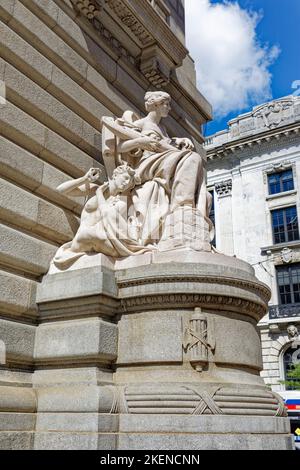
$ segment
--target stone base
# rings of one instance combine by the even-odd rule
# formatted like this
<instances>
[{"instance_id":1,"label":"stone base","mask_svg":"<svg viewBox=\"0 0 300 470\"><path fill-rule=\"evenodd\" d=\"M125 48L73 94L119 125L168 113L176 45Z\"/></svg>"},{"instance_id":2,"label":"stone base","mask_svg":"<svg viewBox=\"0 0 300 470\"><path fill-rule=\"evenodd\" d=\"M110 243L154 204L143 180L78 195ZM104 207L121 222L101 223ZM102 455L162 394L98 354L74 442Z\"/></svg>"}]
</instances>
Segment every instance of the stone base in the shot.
<instances>
[{"instance_id":1,"label":"stone base","mask_svg":"<svg viewBox=\"0 0 300 470\"><path fill-rule=\"evenodd\" d=\"M49 414L41 414L38 420L34 443L34 450L62 450L66 449L83 450L143 450L147 449L158 450L288 450L294 450L293 438L289 433L290 426L288 418L264 417L207 416L189 416L152 414L154 415L135 415L121 414L116 416L91 414L62 414L57 415Z\"/></svg>"},{"instance_id":2,"label":"stone base","mask_svg":"<svg viewBox=\"0 0 300 470\"><path fill-rule=\"evenodd\" d=\"M262 367L260 340L257 323L266 311L270 289L255 278L253 268L245 262L222 255L185 249L176 251L150 253L113 262L100 255L81 266L68 272L47 274L38 289L39 323L35 336L34 362L37 367L32 376L31 387L0 386L0 411L4 416L0 430L0 448L129 450L140 449L200 450L205 449L293 449L293 444L285 409L281 399L266 387L259 374Z\"/></svg>"}]
</instances>

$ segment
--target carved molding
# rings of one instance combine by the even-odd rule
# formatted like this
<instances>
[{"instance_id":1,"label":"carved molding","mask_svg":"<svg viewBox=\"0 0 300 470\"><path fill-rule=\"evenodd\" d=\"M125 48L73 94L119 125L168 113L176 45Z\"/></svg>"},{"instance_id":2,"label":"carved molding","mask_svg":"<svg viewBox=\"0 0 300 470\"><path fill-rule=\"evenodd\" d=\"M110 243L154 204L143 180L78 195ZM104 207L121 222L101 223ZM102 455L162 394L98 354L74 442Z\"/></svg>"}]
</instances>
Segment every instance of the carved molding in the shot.
<instances>
[{"instance_id":1,"label":"carved molding","mask_svg":"<svg viewBox=\"0 0 300 470\"><path fill-rule=\"evenodd\" d=\"M105 0L105 3L110 7L125 26L127 26L134 35L141 43L141 44L145 46L151 44L153 41L153 37L149 33L142 23L135 17L130 8L126 4L123 0Z\"/></svg>"},{"instance_id":2,"label":"carved molding","mask_svg":"<svg viewBox=\"0 0 300 470\"><path fill-rule=\"evenodd\" d=\"M93 24L98 33L101 35L102 40L104 40L118 55L118 56L122 57L127 60L132 64L135 65L136 61L135 57L132 56L128 50L118 39L114 37L111 33L103 24L98 18L94 18L93 20Z\"/></svg>"},{"instance_id":3,"label":"carved molding","mask_svg":"<svg viewBox=\"0 0 300 470\"><path fill-rule=\"evenodd\" d=\"M227 285L244 289L257 294L258 293L263 301L268 302L269 300L270 292L269 288L261 284L254 282L247 281L242 279L225 278L210 276L208 275L204 276L200 275L198 276L194 276L178 277L165 275L163 278L164 283L169 282L193 282L219 284ZM133 286L160 283L162 282L162 278L156 277L158 278L148 278L138 279L136 278L123 280L117 279L119 289L121 288Z\"/></svg>"},{"instance_id":4,"label":"carved molding","mask_svg":"<svg viewBox=\"0 0 300 470\"><path fill-rule=\"evenodd\" d=\"M263 173L264 175L264 183L267 183L267 179L268 175L282 171L290 169L292 169L294 173L295 169L295 162L293 161L285 160L287 161L282 161L275 163L270 164L265 168Z\"/></svg>"},{"instance_id":5,"label":"carved molding","mask_svg":"<svg viewBox=\"0 0 300 470\"><path fill-rule=\"evenodd\" d=\"M121 300L121 311L133 311L145 306L150 309L161 308L167 308L173 306L184 306L186 307L198 305L209 307L220 307L224 310L232 308L233 309L237 309L242 313L246 313L249 315L254 315L257 320L261 318L266 312L266 307L258 303L237 298L217 295L197 294L172 294L150 295L146 294L140 297L134 297Z\"/></svg>"},{"instance_id":6,"label":"carved molding","mask_svg":"<svg viewBox=\"0 0 300 470\"><path fill-rule=\"evenodd\" d=\"M217 158L227 157L236 153L240 153L244 156L252 156L254 151L253 146L262 146L264 151L271 151L278 148L280 145L279 141L286 145L286 140L291 145L299 142L300 130L299 122L291 128L286 129L284 128L277 129L275 133L261 134L259 133L251 135L239 142L238 139L227 142L224 144L219 144L212 148L211 137L210 140L209 147L205 145L208 160L213 160Z\"/></svg>"},{"instance_id":7,"label":"carved molding","mask_svg":"<svg viewBox=\"0 0 300 470\"><path fill-rule=\"evenodd\" d=\"M84 16L88 19L91 20L99 16L103 5L103 3L101 0L95 1L97 0L71 0L77 10Z\"/></svg>"},{"instance_id":8,"label":"carved molding","mask_svg":"<svg viewBox=\"0 0 300 470\"><path fill-rule=\"evenodd\" d=\"M219 198L221 197L230 196L232 191L232 179L228 179L221 182L222 183L218 183L215 185L215 189Z\"/></svg>"}]
</instances>

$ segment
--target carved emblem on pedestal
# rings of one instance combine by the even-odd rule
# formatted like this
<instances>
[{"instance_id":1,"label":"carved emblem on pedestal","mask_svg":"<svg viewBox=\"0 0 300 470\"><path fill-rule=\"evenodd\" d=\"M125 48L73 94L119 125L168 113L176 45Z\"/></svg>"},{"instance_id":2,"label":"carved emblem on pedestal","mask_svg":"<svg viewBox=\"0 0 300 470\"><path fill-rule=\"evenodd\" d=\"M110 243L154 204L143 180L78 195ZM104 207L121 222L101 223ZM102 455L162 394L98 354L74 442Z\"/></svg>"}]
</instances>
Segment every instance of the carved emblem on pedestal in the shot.
<instances>
[{"instance_id":1,"label":"carved emblem on pedestal","mask_svg":"<svg viewBox=\"0 0 300 470\"><path fill-rule=\"evenodd\" d=\"M214 352L215 348L215 341L213 329L213 320L208 321L207 315L201 312L201 308L197 307L189 321L184 331L183 348L189 355L189 360L194 368L199 372L202 372L203 368L208 362L208 351Z\"/></svg>"}]
</instances>

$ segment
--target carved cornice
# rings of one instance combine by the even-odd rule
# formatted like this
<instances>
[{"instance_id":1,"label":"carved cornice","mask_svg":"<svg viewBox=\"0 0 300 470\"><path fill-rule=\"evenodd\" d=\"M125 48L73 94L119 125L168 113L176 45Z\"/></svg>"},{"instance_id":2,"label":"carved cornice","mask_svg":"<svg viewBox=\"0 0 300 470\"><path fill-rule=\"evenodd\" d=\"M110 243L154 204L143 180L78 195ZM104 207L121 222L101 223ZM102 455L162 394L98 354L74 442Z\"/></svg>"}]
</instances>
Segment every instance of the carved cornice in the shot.
<instances>
[{"instance_id":1,"label":"carved cornice","mask_svg":"<svg viewBox=\"0 0 300 470\"><path fill-rule=\"evenodd\" d=\"M223 310L237 310L241 313L245 313L250 316L254 316L257 321L266 314L266 307L261 304L239 298L217 295L188 293L186 294L161 294L137 296L121 300L121 310L129 312L139 310L141 307L149 309L180 307L180 306L185 308L199 306L209 308L219 308Z\"/></svg>"},{"instance_id":2,"label":"carved cornice","mask_svg":"<svg viewBox=\"0 0 300 470\"><path fill-rule=\"evenodd\" d=\"M168 25L160 16L152 6L148 0L104 0L106 4L110 7L121 20L124 25L128 27L144 47L154 42L160 44L173 60L177 66L182 64L182 62L188 53L188 51L185 47L172 31Z\"/></svg>"},{"instance_id":3,"label":"carved cornice","mask_svg":"<svg viewBox=\"0 0 300 470\"><path fill-rule=\"evenodd\" d=\"M110 7L125 26L130 29L130 30L143 46L146 46L153 43L153 38L151 34L147 30L139 19L134 15L132 11L128 6L128 2L125 3L123 0L105 0L105 3Z\"/></svg>"},{"instance_id":4,"label":"carved cornice","mask_svg":"<svg viewBox=\"0 0 300 470\"><path fill-rule=\"evenodd\" d=\"M270 295L270 291L268 287L262 283L258 283L242 279L238 279L221 277L216 277L207 275L203 276L189 276L187 275L183 278L171 276L164 276L163 279L159 278L147 278L139 279L135 278L128 280L117 280L118 287L119 289L129 287L141 285L153 284L157 283L178 282L193 282L202 283L221 284L241 288L257 294L258 293L263 301L268 302Z\"/></svg>"},{"instance_id":5,"label":"carved cornice","mask_svg":"<svg viewBox=\"0 0 300 470\"><path fill-rule=\"evenodd\" d=\"M212 147L205 146L208 161L229 156L233 154L243 152L244 155L253 154L253 147L266 146L270 148L270 149L278 147L280 139L288 139L292 143L300 138L300 125L299 121L296 125L290 126L287 128L281 128L276 130L276 132L272 132L261 134L259 133L240 140L235 140Z\"/></svg>"}]
</instances>

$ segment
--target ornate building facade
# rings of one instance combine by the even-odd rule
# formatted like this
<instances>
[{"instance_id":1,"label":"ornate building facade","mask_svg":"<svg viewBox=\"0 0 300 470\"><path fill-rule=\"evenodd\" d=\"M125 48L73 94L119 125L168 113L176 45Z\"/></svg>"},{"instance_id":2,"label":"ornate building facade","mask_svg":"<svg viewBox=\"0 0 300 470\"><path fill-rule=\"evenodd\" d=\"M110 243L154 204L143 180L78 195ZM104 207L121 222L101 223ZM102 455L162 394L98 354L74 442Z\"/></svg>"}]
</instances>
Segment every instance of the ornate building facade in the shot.
<instances>
[{"instance_id":1,"label":"ornate building facade","mask_svg":"<svg viewBox=\"0 0 300 470\"><path fill-rule=\"evenodd\" d=\"M256 107L251 112L238 116L229 122L229 128L207 138L205 145L208 159L208 187L214 197L213 213L216 229L215 241L217 249L227 254L246 260L254 267L257 277L268 285L272 291L272 296L269 306L269 313L259 324L261 334L264 370L261 374L266 382L275 391L284 391L286 386L279 382L285 380L291 365L300 362L300 239L299 234L300 192L300 98L288 96Z\"/></svg>"}]
</instances>

